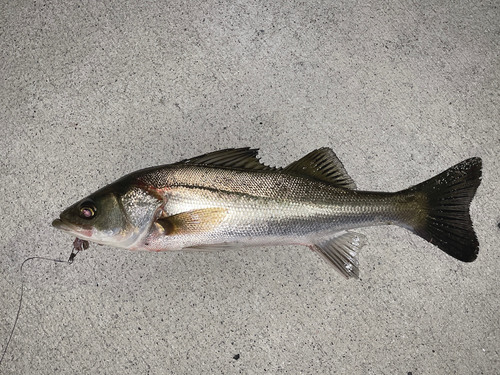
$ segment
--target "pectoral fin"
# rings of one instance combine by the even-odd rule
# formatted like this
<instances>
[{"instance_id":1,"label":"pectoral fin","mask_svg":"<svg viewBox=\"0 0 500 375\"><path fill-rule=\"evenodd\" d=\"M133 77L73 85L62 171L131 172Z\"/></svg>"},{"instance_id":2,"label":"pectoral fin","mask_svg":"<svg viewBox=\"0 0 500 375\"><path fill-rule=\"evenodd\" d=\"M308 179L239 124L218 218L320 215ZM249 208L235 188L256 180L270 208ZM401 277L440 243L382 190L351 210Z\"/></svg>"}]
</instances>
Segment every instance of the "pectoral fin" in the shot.
<instances>
[{"instance_id":1,"label":"pectoral fin","mask_svg":"<svg viewBox=\"0 0 500 375\"><path fill-rule=\"evenodd\" d=\"M214 207L216 208L208 208L189 211L166 217L160 218L155 222L162 227L165 235L182 235L206 232L215 229L224 220L227 215L227 210L223 208Z\"/></svg>"},{"instance_id":2,"label":"pectoral fin","mask_svg":"<svg viewBox=\"0 0 500 375\"><path fill-rule=\"evenodd\" d=\"M353 277L358 279L359 275L359 263L357 257L357 253L361 247L365 244L366 240L365 236L359 233L351 232L342 232L337 236L320 243L310 246L312 250L316 251L319 255L343 275L347 278Z\"/></svg>"}]
</instances>

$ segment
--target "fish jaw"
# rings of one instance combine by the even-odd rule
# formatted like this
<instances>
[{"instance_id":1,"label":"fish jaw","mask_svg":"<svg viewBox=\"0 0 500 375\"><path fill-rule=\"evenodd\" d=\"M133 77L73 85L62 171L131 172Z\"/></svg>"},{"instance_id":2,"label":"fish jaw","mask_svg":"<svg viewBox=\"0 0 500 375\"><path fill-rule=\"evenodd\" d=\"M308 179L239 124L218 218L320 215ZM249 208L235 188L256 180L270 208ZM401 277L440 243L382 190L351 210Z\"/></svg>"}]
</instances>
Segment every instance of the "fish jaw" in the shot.
<instances>
[{"instance_id":1,"label":"fish jaw","mask_svg":"<svg viewBox=\"0 0 500 375\"><path fill-rule=\"evenodd\" d=\"M61 219L56 219L52 222L52 226L57 229L77 237L78 238L100 244L128 248L124 240L129 236L126 236L124 231L118 230L97 231L95 228L91 227L78 226L68 222Z\"/></svg>"},{"instance_id":2,"label":"fish jaw","mask_svg":"<svg viewBox=\"0 0 500 375\"><path fill-rule=\"evenodd\" d=\"M86 239L90 238L92 234L92 229L90 228L86 229L82 227L78 228L78 227L62 220L60 217L59 219L55 219L52 223L52 226L57 229L72 234L83 237Z\"/></svg>"}]
</instances>

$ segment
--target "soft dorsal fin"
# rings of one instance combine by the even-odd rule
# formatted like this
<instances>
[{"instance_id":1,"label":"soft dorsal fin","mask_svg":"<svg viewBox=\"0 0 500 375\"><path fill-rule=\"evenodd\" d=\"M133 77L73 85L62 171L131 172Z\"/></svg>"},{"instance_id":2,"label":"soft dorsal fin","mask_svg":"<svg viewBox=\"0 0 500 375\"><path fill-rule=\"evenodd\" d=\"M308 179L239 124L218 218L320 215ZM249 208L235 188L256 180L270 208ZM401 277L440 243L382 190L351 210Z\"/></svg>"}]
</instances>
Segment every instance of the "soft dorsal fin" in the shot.
<instances>
[{"instance_id":1,"label":"soft dorsal fin","mask_svg":"<svg viewBox=\"0 0 500 375\"><path fill-rule=\"evenodd\" d=\"M319 180L327 182L336 186L348 189L356 189L356 185L352 179L347 173L343 165L331 149L325 147L313 151L302 158L292 163L284 169L284 171L312 177Z\"/></svg>"},{"instance_id":2,"label":"soft dorsal fin","mask_svg":"<svg viewBox=\"0 0 500 375\"><path fill-rule=\"evenodd\" d=\"M258 149L251 149L247 147L245 148L235 148L222 150L209 153L182 161L177 164L191 164L222 167L246 169L261 170L276 170L276 168L262 164L257 157Z\"/></svg>"}]
</instances>

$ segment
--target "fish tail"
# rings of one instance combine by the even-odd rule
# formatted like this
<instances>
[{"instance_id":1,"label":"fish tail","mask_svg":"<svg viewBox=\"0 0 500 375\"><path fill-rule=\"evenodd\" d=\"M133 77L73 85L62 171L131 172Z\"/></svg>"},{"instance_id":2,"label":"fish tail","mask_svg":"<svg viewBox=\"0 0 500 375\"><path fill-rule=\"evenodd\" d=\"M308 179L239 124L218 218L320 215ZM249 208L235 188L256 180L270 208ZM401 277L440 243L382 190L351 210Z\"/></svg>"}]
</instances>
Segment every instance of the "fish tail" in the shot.
<instances>
[{"instance_id":1,"label":"fish tail","mask_svg":"<svg viewBox=\"0 0 500 375\"><path fill-rule=\"evenodd\" d=\"M471 262L476 259L479 248L478 240L472 224L469 212L470 204L481 181L482 167L482 160L476 157L465 160L432 178L408 189L407 192L418 197L419 205L419 212L410 227L413 232L425 239L456 259L466 262Z\"/></svg>"}]
</instances>

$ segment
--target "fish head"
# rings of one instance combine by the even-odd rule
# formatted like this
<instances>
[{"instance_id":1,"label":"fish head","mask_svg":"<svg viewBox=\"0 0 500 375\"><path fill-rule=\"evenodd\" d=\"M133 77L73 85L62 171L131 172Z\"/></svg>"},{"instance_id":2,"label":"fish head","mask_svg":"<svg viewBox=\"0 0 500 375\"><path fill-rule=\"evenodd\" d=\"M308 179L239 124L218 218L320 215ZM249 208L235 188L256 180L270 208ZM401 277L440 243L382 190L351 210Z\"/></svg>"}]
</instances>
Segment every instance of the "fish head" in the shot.
<instances>
[{"instance_id":1,"label":"fish head","mask_svg":"<svg viewBox=\"0 0 500 375\"><path fill-rule=\"evenodd\" d=\"M101 244L124 248L131 248L147 231L161 210L162 200L151 194L146 190L135 186L117 182L95 192L72 205L63 211L59 218L52 222L52 227L70 233L78 238Z\"/></svg>"}]
</instances>

